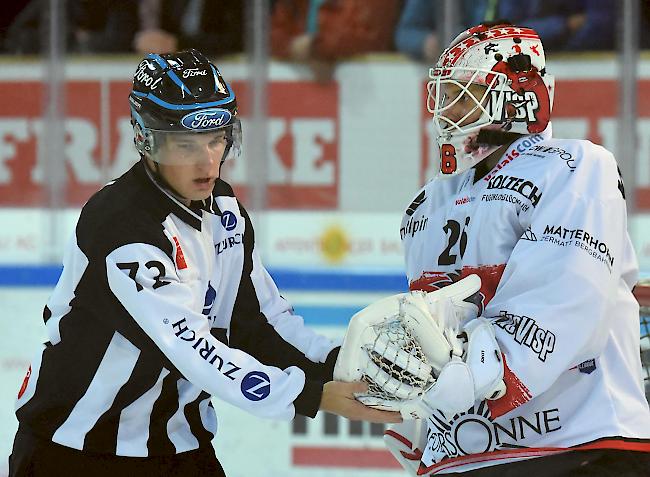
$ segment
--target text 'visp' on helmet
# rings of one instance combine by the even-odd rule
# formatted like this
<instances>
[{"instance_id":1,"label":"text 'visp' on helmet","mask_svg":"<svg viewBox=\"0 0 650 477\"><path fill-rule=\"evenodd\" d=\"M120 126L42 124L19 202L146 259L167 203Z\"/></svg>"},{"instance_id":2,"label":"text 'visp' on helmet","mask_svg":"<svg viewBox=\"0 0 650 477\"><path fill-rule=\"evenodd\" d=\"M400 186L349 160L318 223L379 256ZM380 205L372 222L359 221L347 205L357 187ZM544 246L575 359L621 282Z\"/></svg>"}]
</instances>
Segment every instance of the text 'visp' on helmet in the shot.
<instances>
[{"instance_id":1,"label":"text 'visp' on helmet","mask_svg":"<svg viewBox=\"0 0 650 477\"><path fill-rule=\"evenodd\" d=\"M427 109L433 114L433 126L440 152L440 172L445 175L457 174L470 169L493 152L503 143L519 134L523 135L541 133L549 126L554 90L554 78L546 72L545 56L541 40L534 30L505 23L479 25L462 32L441 55L435 67L430 69L429 74Z\"/></svg>"},{"instance_id":2,"label":"text 'visp' on helmet","mask_svg":"<svg viewBox=\"0 0 650 477\"><path fill-rule=\"evenodd\" d=\"M240 155L242 139L241 125L237 115L237 106L234 92L222 77L217 67L198 51L194 49L177 53L161 54L150 54L141 61L136 70L129 99L136 148L143 156L161 164L180 165L191 164L206 160L215 151L217 161Z\"/></svg>"}]
</instances>

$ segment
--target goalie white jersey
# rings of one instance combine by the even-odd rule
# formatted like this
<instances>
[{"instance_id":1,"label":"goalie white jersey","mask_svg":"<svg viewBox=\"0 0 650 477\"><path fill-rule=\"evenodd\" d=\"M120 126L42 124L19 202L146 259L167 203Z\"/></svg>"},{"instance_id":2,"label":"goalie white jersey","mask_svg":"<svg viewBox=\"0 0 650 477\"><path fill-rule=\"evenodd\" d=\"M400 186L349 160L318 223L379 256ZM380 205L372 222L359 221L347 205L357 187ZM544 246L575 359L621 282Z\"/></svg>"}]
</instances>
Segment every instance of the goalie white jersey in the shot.
<instances>
[{"instance_id":1,"label":"goalie white jersey","mask_svg":"<svg viewBox=\"0 0 650 477\"><path fill-rule=\"evenodd\" d=\"M428 423L428 440L422 456L419 474L460 472L476 468L562 452L569 448L629 449L650 452L650 414L644 394L639 353L639 309L631 291L637 280L637 262L627 231L626 209L623 186L612 153L587 141L546 139L540 135L529 135L511 144L494 169L483 178L474 179L474 168L459 176L432 180L421 189L404 216L400 231L405 250L407 272L411 290L434 290L475 272L481 277L482 316L493 324L504 356L507 393L502 399L478 403L466 412L449 418L436 412Z\"/></svg>"}]
</instances>

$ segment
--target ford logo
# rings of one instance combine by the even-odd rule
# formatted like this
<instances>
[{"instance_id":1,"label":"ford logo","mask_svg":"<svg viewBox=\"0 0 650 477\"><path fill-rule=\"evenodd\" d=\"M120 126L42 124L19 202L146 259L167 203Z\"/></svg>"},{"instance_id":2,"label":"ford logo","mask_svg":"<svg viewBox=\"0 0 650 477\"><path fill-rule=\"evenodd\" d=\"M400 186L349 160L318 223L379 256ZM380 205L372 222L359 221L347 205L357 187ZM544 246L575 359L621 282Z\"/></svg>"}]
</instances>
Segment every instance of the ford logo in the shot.
<instances>
[{"instance_id":1,"label":"ford logo","mask_svg":"<svg viewBox=\"0 0 650 477\"><path fill-rule=\"evenodd\" d=\"M232 118L232 114L228 110L217 108L212 109L206 109L193 112L186 115L181 119L182 126L190 130L208 130L220 128L228 124Z\"/></svg>"}]
</instances>

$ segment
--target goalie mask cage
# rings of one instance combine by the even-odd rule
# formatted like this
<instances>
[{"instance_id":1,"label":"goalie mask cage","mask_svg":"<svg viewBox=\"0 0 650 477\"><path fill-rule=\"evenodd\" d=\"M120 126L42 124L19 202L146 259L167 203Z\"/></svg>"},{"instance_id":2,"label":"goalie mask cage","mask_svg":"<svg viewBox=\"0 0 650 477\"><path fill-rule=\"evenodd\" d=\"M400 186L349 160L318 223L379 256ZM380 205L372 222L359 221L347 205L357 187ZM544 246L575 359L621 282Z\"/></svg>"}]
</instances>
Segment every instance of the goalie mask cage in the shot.
<instances>
[{"instance_id":1,"label":"goalie mask cage","mask_svg":"<svg viewBox=\"0 0 650 477\"><path fill-rule=\"evenodd\" d=\"M650 278L642 281L634 288L634 293L640 304L640 331L641 335L640 346L641 359L643 367L643 375L646 397L650 403Z\"/></svg>"}]
</instances>

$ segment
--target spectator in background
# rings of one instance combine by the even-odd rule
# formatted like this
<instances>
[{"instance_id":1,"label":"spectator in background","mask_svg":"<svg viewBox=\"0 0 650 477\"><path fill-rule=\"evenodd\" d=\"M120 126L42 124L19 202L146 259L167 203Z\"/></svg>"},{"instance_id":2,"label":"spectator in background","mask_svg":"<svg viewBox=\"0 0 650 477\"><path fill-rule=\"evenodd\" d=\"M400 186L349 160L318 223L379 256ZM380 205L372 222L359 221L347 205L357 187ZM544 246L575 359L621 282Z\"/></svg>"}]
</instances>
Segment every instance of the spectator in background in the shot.
<instances>
[{"instance_id":1,"label":"spectator in background","mask_svg":"<svg viewBox=\"0 0 650 477\"><path fill-rule=\"evenodd\" d=\"M10 51L11 45L6 42L9 28L28 3L31 3L27 0L15 0L17 1L9 2L3 6L3 11L1 16L0 14L0 52Z\"/></svg>"},{"instance_id":2,"label":"spectator in background","mask_svg":"<svg viewBox=\"0 0 650 477\"><path fill-rule=\"evenodd\" d=\"M243 13L246 2L240 1L219 2L211 0L69 0L74 24L77 49L82 52L113 52L164 53L191 47L197 48L212 56L241 52L243 48Z\"/></svg>"},{"instance_id":3,"label":"spectator in background","mask_svg":"<svg viewBox=\"0 0 650 477\"><path fill-rule=\"evenodd\" d=\"M340 59L364 53L392 50L392 35L400 10L401 0L374 0L370 3L366 0L276 0L272 11L271 26L271 50L273 55L279 58L308 63L318 81L330 80L335 62Z\"/></svg>"},{"instance_id":4,"label":"spectator in background","mask_svg":"<svg viewBox=\"0 0 650 477\"><path fill-rule=\"evenodd\" d=\"M617 16L618 2L607 0L531 0L524 2L517 0L500 0L498 7L498 18L506 18L514 23L536 30L543 42L547 51L566 51L609 50L613 49L615 44L616 22L612 20Z\"/></svg>"},{"instance_id":5,"label":"spectator in background","mask_svg":"<svg viewBox=\"0 0 650 477\"><path fill-rule=\"evenodd\" d=\"M416 60L434 64L441 52L439 33L442 29L442 22L444 18L444 3L433 0L406 0L395 33L395 45L397 50ZM485 20L489 21L494 20L495 14L498 4L498 0L464 0L459 4L460 24L460 30L479 23Z\"/></svg>"},{"instance_id":6,"label":"spectator in background","mask_svg":"<svg viewBox=\"0 0 650 477\"><path fill-rule=\"evenodd\" d=\"M60 4L62 18L66 23L63 29L65 33L64 43L67 51L76 52L118 52L131 51L130 45L137 26L137 4L130 0L69 0ZM47 44L48 25L42 22L48 18L49 0L7 2L3 7L0 29L3 46L2 51L15 54L39 54L44 51L43 46Z\"/></svg>"},{"instance_id":7,"label":"spectator in background","mask_svg":"<svg viewBox=\"0 0 650 477\"><path fill-rule=\"evenodd\" d=\"M640 0L640 21L639 26L640 48L643 49L650 49L650 0Z\"/></svg>"},{"instance_id":8,"label":"spectator in background","mask_svg":"<svg viewBox=\"0 0 650 477\"><path fill-rule=\"evenodd\" d=\"M609 0L531 0L524 2L517 0L464 0L459 4L460 12L460 27L465 28L483 21L492 21L502 18L537 31L544 42L547 51L564 51L605 50L614 48L615 24L611 19L616 17L616 3ZM406 0L395 34L396 48L414 59L431 63L435 62L441 51L439 36L442 24L442 3L434 0Z\"/></svg>"},{"instance_id":9,"label":"spectator in background","mask_svg":"<svg viewBox=\"0 0 650 477\"><path fill-rule=\"evenodd\" d=\"M138 0L139 29L134 36L133 48L140 53L163 53L191 47L201 50L210 56L217 56L243 52L243 30L245 1L184 0Z\"/></svg>"},{"instance_id":10,"label":"spectator in background","mask_svg":"<svg viewBox=\"0 0 650 477\"><path fill-rule=\"evenodd\" d=\"M131 0L68 0L72 19L76 51L82 53L108 53L131 52L133 39L138 26L138 3Z\"/></svg>"},{"instance_id":11,"label":"spectator in background","mask_svg":"<svg viewBox=\"0 0 650 477\"><path fill-rule=\"evenodd\" d=\"M28 1L4 2L2 6L2 28L4 35L4 51L13 54L38 54L45 50L49 44L48 32L49 25L43 24L43 20L48 18L48 0L32 0ZM68 31L65 31L66 36L63 40L66 49L72 42ZM61 8L64 14L67 12L65 3Z\"/></svg>"}]
</instances>

